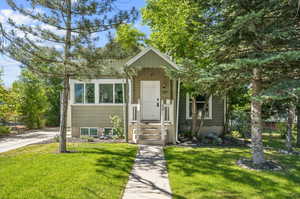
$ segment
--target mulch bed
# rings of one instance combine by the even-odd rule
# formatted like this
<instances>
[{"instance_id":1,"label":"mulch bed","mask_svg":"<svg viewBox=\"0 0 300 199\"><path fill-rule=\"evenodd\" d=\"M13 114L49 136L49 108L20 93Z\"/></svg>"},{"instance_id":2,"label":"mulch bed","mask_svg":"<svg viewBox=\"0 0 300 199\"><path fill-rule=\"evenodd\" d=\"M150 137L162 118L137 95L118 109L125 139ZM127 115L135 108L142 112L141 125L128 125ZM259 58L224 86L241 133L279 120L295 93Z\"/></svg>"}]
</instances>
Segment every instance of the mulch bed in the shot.
<instances>
[{"instance_id":1,"label":"mulch bed","mask_svg":"<svg viewBox=\"0 0 300 199\"><path fill-rule=\"evenodd\" d=\"M191 147L208 147L212 146L225 147L248 147L250 146L250 142L246 140L236 138L232 137L224 137L221 143L214 143L213 140L207 139L201 142L188 139L182 139L180 143L176 146Z\"/></svg>"}]
</instances>

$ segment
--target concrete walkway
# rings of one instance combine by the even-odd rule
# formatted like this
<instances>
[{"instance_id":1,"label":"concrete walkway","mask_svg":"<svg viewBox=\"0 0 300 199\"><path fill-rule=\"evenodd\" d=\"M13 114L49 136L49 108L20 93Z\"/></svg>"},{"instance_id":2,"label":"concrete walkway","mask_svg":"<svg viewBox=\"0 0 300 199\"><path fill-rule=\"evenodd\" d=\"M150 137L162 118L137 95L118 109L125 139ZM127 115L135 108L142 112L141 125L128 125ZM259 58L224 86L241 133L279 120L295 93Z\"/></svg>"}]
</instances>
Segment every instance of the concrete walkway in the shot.
<instances>
[{"instance_id":1,"label":"concrete walkway","mask_svg":"<svg viewBox=\"0 0 300 199\"><path fill-rule=\"evenodd\" d=\"M123 199L171 199L172 197L167 173L166 162L164 158L163 149L161 146L156 146L140 145L138 154L136 158L134 166L123 196Z\"/></svg>"},{"instance_id":2,"label":"concrete walkway","mask_svg":"<svg viewBox=\"0 0 300 199\"><path fill-rule=\"evenodd\" d=\"M58 135L58 131L57 128L51 128L43 130L23 134L17 135L15 135L3 138L0 138L0 153L15 149L32 144L52 139L57 135Z\"/></svg>"}]
</instances>

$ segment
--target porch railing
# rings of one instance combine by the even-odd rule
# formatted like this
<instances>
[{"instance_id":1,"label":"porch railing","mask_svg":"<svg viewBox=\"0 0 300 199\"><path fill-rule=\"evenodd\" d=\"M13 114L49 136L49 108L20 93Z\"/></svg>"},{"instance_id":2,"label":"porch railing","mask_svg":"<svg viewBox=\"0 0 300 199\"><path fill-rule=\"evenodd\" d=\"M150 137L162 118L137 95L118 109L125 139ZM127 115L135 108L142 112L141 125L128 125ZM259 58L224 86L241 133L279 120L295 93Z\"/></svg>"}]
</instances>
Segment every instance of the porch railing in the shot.
<instances>
[{"instance_id":1,"label":"porch railing","mask_svg":"<svg viewBox=\"0 0 300 199\"><path fill-rule=\"evenodd\" d=\"M163 100L162 103L162 110L161 110L164 115L163 114L164 118L163 116L164 122L166 122L173 123L174 113L174 111L173 100L167 100L166 103L163 103Z\"/></svg>"},{"instance_id":2,"label":"porch railing","mask_svg":"<svg viewBox=\"0 0 300 199\"><path fill-rule=\"evenodd\" d=\"M174 107L173 100L161 100L160 109L160 121L161 139L165 144L168 135L167 131L168 127L167 126L174 123ZM133 141L138 144L138 141L143 133L141 130L141 107L140 100L138 100L138 104L129 104L129 122L131 122L133 126Z\"/></svg>"},{"instance_id":3,"label":"porch railing","mask_svg":"<svg viewBox=\"0 0 300 199\"><path fill-rule=\"evenodd\" d=\"M129 104L129 122L137 122L140 118L140 101L138 101L138 104Z\"/></svg>"}]
</instances>

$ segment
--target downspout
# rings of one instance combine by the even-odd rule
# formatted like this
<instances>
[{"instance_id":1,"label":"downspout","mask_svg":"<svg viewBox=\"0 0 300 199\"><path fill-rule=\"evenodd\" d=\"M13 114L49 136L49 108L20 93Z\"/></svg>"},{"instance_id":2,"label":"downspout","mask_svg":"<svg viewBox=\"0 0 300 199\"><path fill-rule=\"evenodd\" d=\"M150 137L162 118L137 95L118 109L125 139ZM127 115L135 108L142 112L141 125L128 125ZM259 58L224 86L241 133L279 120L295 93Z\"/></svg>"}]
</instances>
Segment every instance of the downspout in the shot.
<instances>
[{"instance_id":1,"label":"downspout","mask_svg":"<svg viewBox=\"0 0 300 199\"><path fill-rule=\"evenodd\" d=\"M177 106L176 113L177 111L176 116L176 128L175 139L176 143L180 143L179 139L178 141L178 137L179 121L179 109L180 93L180 78L178 79L177 94Z\"/></svg>"},{"instance_id":2,"label":"downspout","mask_svg":"<svg viewBox=\"0 0 300 199\"><path fill-rule=\"evenodd\" d=\"M129 107L128 99L129 101L128 93L129 89L128 76L126 69L124 69L125 75L125 82L123 82L122 86L123 94L123 115L124 129L125 139L127 143L129 142L128 135L129 134L128 131L128 105ZM125 86L124 83L126 84Z\"/></svg>"}]
</instances>

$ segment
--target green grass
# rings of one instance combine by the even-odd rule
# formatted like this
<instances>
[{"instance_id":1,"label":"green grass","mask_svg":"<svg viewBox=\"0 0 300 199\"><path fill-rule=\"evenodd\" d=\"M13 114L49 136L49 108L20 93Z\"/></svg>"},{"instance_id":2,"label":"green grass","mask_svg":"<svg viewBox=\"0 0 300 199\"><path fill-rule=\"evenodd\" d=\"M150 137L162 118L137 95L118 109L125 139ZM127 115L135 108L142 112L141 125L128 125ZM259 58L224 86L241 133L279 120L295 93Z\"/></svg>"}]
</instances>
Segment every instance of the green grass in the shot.
<instances>
[{"instance_id":1,"label":"green grass","mask_svg":"<svg viewBox=\"0 0 300 199\"><path fill-rule=\"evenodd\" d=\"M133 145L125 144L110 144L88 143L82 143L80 144L73 144L69 146L69 150L75 151L67 154L60 154L56 153L58 145L56 144L33 145L9 152L0 154L0 199L97 199L119 199L125 186L135 158L137 147Z\"/></svg>"},{"instance_id":2,"label":"green grass","mask_svg":"<svg viewBox=\"0 0 300 199\"><path fill-rule=\"evenodd\" d=\"M174 195L174 199L219 199L223 198L234 199L284 199L289 198L293 199L300 198L300 156L288 155L282 155L272 151L267 151L266 155L268 159L273 159L279 162L284 167L283 171L272 172L268 171L252 171L236 166L236 161L240 158L251 156L249 149L243 148L220 148L216 147L206 148L194 148L172 147L165 148L165 155L167 160L170 183Z\"/></svg>"}]
</instances>

